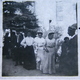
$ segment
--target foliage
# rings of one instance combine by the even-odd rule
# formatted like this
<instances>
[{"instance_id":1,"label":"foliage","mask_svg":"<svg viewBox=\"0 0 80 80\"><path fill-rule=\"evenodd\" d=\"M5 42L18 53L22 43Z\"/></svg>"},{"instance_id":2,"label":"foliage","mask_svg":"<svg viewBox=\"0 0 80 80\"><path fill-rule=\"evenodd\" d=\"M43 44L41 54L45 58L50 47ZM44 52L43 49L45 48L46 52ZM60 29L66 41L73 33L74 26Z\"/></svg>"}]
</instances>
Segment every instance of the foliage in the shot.
<instances>
[{"instance_id":1,"label":"foliage","mask_svg":"<svg viewBox=\"0 0 80 80\"><path fill-rule=\"evenodd\" d=\"M62 28L60 26L56 26L54 30L55 34L55 39L57 39L61 37L62 35Z\"/></svg>"},{"instance_id":2,"label":"foliage","mask_svg":"<svg viewBox=\"0 0 80 80\"><path fill-rule=\"evenodd\" d=\"M34 6L31 4L35 2L32 1L20 2L9 1L5 1L4 3L3 1L3 26L4 30L6 28L16 28L14 29L20 28L18 29L22 28L23 29L25 25L25 28L33 29L39 27L37 23L38 19L35 18L37 17L33 14L35 13L33 13L29 10L29 6ZM15 12L18 8L22 14L22 15L15 14Z\"/></svg>"}]
</instances>

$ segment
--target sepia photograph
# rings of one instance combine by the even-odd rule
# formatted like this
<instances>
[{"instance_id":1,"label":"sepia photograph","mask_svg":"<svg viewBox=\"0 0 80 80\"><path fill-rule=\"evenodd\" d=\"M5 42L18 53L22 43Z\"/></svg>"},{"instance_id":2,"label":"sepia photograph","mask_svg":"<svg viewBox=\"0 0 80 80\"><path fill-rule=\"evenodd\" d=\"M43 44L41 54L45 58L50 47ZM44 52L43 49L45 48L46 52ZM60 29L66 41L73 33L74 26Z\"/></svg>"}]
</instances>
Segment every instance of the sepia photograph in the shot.
<instances>
[{"instance_id":1,"label":"sepia photograph","mask_svg":"<svg viewBox=\"0 0 80 80\"><path fill-rule=\"evenodd\" d=\"M79 76L78 51L78 8L78 4L77 0L69 1L71 0L19 0L2 0L2 34L3 32L2 39L2 70L1 75L2 77L6 77L29 76L27 77L33 76L37 76L35 77L42 76L47 76L51 77L55 76L74 77L76 76L77 77Z\"/></svg>"}]
</instances>

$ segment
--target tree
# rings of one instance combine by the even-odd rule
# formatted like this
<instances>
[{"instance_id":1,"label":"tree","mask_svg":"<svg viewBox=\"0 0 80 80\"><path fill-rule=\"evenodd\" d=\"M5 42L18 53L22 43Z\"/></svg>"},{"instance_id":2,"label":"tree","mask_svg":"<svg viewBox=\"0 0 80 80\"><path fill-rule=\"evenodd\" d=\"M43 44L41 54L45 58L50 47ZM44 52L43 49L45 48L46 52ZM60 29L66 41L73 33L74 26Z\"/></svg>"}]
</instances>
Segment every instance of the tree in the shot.
<instances>
[{"instance_id":1,"label":"tree","mask_svg":"<svg viewBox=\"0 0 80 80\"><path fill-rule=\"evenodd\" d=\"M20 2L9 1L5 1L4 3L3 1L3 29L7 28L14 29L12 28L19 29L25 29L23 28L27 29L25 28L34 29L39 27L37 23L38 19L35 18L37 17L33 14L35 13L33 13L29 10L29 6L34 6L31 4L35 2L32 1ZM18 12L22 14L15 14L16 11L20 11Z\"/></svg>"}]
</instances>

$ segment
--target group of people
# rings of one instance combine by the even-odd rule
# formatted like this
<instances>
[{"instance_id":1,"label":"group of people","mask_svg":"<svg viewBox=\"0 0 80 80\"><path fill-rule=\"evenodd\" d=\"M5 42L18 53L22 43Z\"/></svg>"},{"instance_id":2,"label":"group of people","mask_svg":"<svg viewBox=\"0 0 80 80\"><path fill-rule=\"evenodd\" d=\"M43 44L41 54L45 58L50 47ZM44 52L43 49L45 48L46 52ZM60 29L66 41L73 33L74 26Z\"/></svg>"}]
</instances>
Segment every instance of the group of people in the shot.
<instances>
[{"instance_id":1,"label":"group of people","mask_svg":"<svg viewBox=\"0 0 80 80\"><path fill-rule=\"evenodd\" d=\"M17 66L19 64L23 65L23 67L29 70L37 69L41 71L43 73L48 74L52 74L56 73L56 53L57 55L59 51L60 52L58 56L59 60L59 66L60 64L59 68L60 72L65 72L69 74L70 72L70 75L78 75L78 60L77 39L77 35L75 35L75 32L77 28L77 25L73 25L68 28L68 34L73 38L69 39L68 37L65 37L63 42L59 45L56 39L55 38L55 32L51 30L47 32L49 33L48 34L46 38L43 37L43 33L42 30L37 31L37 35L34 39L31 35L31 32L28 32L26 37L23 37L23 35L19 33L16 34L20 37L17 37L16 37L15 33L12 33L11 44L12 57L15 61L16 64L14 65ZM3 48L4 53L8 53L9 40L6 36L5 38L4 43L4 50ZM8 35L7 33L6 35ZM16 39L18 38L18 40Z\"/></svg>"}]
</instances>

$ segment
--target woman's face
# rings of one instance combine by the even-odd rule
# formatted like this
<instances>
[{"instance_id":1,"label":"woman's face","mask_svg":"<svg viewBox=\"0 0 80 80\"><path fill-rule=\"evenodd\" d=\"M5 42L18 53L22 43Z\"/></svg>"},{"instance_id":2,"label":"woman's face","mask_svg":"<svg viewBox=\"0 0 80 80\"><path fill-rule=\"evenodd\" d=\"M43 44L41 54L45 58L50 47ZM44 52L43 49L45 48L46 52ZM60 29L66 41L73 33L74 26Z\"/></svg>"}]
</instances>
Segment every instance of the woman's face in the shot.
<instances>
[{"instance_id":1,"label":"woman's face","mask_svg":"<svg viewBox=\"0 0 80 80\"><path fill-rule=\"evenodd\" d=\"M41 38L42 37L42 33L38 33L38 37Z\"/></svg>"},{"instance_id":2,"label":"woman's face","mask_svg":"<svg viewBox=\"0 0 80 80\"><path fill-rule=\"evenodd\" d=\"M31 35L30 31L29 33L28 31L27 36L30 37Z\"/></svg>"},{"instance_id":3,"label":"woman's face","mask_svg":"<svg viewBox=\"0 0 80 80\"><path fill-rule=\"evenodd\" d=\"M50 40L53 39L54 34L49 34L48 37Z\"/></svg>"}]
</instances>

